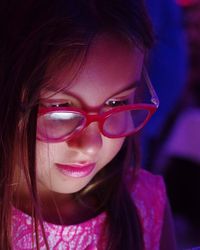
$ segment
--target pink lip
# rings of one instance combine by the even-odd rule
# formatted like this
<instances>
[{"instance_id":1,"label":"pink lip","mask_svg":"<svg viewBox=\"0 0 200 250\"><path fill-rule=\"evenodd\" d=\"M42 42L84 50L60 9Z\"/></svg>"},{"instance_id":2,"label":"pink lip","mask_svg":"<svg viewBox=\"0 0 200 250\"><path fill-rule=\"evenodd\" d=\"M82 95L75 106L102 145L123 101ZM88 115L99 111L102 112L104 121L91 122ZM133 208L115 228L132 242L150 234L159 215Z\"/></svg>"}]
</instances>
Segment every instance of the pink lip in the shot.
<instances>
[{"instance_id":1,"label":"pink lip","mask_svg":"<svg viewBox=\"0 0 200 250\"><path fill-rule=\"evenodd\" d=\"M63 174L67 176L78 178L83 177L85 177L89 175L95 167L96 164L95 163L87 164L81 165L83 164L71 164L73 165L60 164L56 163L56 166L59 171Z\"/></svg>"}]
</instances>

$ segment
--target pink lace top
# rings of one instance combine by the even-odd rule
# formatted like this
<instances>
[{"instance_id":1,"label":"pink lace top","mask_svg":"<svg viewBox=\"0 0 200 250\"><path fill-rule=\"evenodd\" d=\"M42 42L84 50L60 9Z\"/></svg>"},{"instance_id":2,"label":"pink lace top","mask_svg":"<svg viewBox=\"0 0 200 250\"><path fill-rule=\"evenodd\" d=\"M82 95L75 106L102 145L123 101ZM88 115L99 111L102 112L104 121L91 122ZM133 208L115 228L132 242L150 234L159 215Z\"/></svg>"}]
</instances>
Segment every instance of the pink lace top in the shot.
<instances>
[{"instance_id":1,"label":"pink lace top","mask_svg":"<svg viewBox=\"0 0 200 250\"><path fill-rule=\"evenodd\" d=\"M143 170L140 170L134 182L134 186L131 182L131 175L129 175L130 189L131 195L134 200L138 210L142 225L144 234L145 250L158 250L162 227L163 216L166 200L165 188L161 177L153 175ZM50 223L44 222L44 226L48 242L51 250L101 250L105 249L106 237L106 212L100 214L96 217L79 224L66 226L56 225ZM13 250L28 250L37 249L33 242L33 231L32 220L30 216L13 207L13 223L12 227L13 233ZM39 231L40 250L46 249L41 231Z\"/></svg>"}]
</instances>

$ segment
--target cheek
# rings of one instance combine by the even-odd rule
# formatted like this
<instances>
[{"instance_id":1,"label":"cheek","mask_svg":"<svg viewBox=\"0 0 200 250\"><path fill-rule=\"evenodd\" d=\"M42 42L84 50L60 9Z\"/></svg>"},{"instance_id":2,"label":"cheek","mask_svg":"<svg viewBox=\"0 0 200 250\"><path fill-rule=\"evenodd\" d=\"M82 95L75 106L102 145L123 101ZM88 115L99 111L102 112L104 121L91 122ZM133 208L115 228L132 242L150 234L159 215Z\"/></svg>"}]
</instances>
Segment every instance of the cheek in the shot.
<instances>
[{"instance_id":1,"label":"cheek","mask_svg":"<svg viewBox=\"0 0 200 250\"><path fill-rule=\"evenodd\" d=\"M50 145L50 144L39 142L37 142L36 153L36 161L37 171L39 175L42 172L47 172L52 166L55 159L55 151Z\"/></svg>"},{"instance_id":2,"label":"cheek","mask_svg":"<svg viewBox=\"0 0 200 250\"><path fill-rule=\"evenodd\" d=\"M117 154L120 150L125 140L125 138L114 139L104 138L104 150L102 152L102 160L103 158L105 162L106 160L106 164L110 162Z\"/></svg>"}]
</instances>

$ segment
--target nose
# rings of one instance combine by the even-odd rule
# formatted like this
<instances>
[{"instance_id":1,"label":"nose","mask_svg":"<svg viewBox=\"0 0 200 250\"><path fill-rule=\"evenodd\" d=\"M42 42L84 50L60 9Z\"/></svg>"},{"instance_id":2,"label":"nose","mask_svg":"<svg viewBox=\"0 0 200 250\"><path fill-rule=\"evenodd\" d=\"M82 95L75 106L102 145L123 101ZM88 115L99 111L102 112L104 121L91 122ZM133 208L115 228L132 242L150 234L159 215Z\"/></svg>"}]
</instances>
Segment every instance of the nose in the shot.
<instances>
[{"instance_id":1,"label":"nose","mask_svg":"<svg viewBox=\"0 0 200 250\"><path fill-rule=\"evenodd\" d=\"M68 146L75 149L80 150L85 154L92 156L94 155L101 149L102 145L102 136L99 130L97 122L93 122L95 123L92 123L80 133L77 137L73 138L68 141L67 142Z\"/></svg>"}]
</instances>

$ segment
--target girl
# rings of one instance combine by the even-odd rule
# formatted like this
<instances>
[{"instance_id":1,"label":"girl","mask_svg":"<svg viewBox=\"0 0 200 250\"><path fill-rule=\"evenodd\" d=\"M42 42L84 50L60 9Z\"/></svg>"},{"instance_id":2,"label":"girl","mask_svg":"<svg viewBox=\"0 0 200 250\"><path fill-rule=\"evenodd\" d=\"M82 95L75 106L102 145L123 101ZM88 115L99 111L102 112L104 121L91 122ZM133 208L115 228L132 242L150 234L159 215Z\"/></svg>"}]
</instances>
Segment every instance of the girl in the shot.
<instances>
[{"instance_id":1,"label":"girl","mask_svg":"<svg viewBox=\"0 0 200 250\"><path fill-rule=\"evenodd\" d=\"M148 18L141 0L117 0L113 1L95 0L53 0L33 1L28 0L15 3L5 1L1 7L2 24L7 28L2 27L1 66L0 120L1 170L0 174L1 196L1 234L0 249L125 249L174 249L164 187L161 179L136 168L138 158L132 135L143 127L158 106L158 100L143 66L147 50L152 46L153 40ZM135 160L135 168L132 168L132 160ZM143 93L146 98L150 97L147 103L143 97Z\"/></svg>"}]
</instances>

